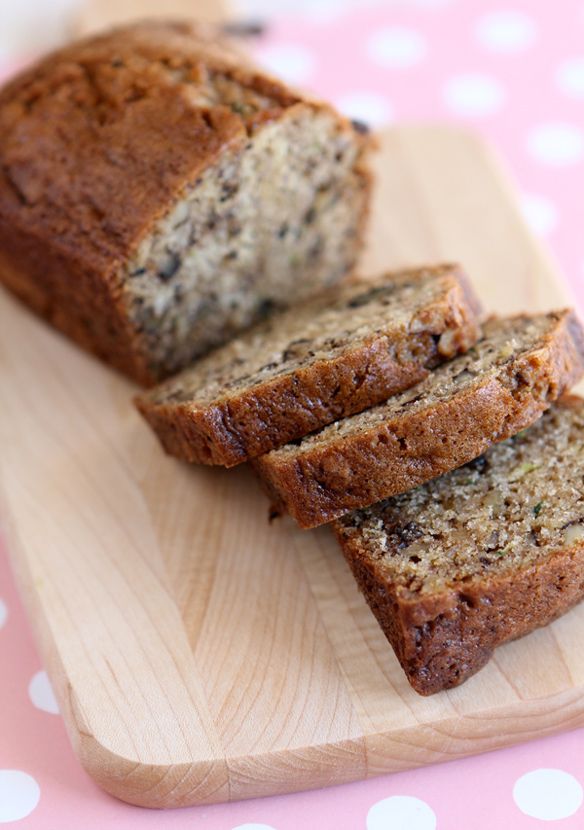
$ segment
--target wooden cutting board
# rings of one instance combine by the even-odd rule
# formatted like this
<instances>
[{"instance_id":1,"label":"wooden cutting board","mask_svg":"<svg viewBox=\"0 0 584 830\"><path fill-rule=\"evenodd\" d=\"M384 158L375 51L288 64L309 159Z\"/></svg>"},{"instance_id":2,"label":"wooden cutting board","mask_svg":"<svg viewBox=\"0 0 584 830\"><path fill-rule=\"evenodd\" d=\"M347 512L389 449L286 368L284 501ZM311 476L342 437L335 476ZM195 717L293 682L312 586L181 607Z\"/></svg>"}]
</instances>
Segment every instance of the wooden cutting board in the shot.
<instances>
[{"instance_id":1,"label":"wooden cutting board","mask_svg":"<svg viewBox=\"0 0 584 830\"><path fill-rule=\"evenodd\" d=\"M490 665L459 689L424 699L410 689L394 656L354 584L330 531L300 532L287 520L267 522L267 505L247 468L230 471L191 467L166 457L131 405L132 385L82 353L1 293L0 298L2 509L15 571L75 749L86 770L105 790L133 804L161 807L223 801L329 785L488 750L584 723L584 605L547 628L499 650ZM449 128L397 128L384 134L377 164L379 180L365 265L366 271L443 259L461 259L487 305L502 312L558 306L569 301L552 266L524 227L511 195L488 151L472 135Z\"/></svg>"}]
</instances>

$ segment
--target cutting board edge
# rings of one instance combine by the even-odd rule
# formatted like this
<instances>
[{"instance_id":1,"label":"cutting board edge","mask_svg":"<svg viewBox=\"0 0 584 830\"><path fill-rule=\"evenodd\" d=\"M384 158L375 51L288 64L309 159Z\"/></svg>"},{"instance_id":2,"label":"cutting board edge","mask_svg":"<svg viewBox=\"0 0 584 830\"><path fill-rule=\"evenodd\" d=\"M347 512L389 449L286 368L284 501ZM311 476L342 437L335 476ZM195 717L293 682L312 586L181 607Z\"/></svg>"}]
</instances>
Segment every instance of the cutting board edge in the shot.
<instances>
[{"instance_id":1,"label":"cutting board edge","mask_svg":"<svg viewBox=\"0 0 584 830\"><path fill-rule=\"evenodd\" d=\"M77 744L79 758L85 771L108 794L132 805L147 808L198 806L279 795L343 784L416 768L432 763L442 763L508 747L563 731L568 725L572 729L584 726L584 688L564 690L553 697L524 701L519 730L505 731L511 719L517 720L516 706L511 705L466 717L455 716L426 724L418 723L408 728L380 733L373 732L351 740L285 749L248 756L213 758L195 763L153 764L137 762L112 752L93 736L83 736ZM420 732L424 734L424 745L420 744ZM503 726L501 730L494 729L493 724ZM404 759L404 747L410 756ZM166 791L170 782L171 794Z\"/></svg>"}]
</instances>

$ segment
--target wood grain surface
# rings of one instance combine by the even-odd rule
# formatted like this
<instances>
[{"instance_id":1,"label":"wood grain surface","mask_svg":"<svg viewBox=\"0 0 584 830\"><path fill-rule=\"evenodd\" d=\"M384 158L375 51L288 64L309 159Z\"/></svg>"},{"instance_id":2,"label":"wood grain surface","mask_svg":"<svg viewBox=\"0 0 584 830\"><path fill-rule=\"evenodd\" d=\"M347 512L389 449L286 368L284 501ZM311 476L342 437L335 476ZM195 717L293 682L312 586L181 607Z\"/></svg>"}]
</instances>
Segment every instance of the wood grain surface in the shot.
<instances>
[{"instance_id":1,"label":"wood grain surface","mask_svg":"<svg viewBox=\"0 0 584 830\"><path fill-rule=\"evenodd\" d=\"M413 692L357 589L328 528L303 533L286 520L267 522L267 505L247 468L230 471L191 467L165 456L130 404L133 386L68 343L3 293L0 297L0 361L3 387L0 414L2 516L18 580L76 752L87 771L105 790L131 803L158 807L221 801L327 785L479 752L584 723L584 607L578 607L548 628L500 649L489 666L460 688L425 699ZM379 177L364 271L458 258L473 277L486 304L500 312L554 307L570 301L551 265L526 230L492 156L475 137L450 127L397 128L384 134L376 163Z\"/></svg>"},{"instance_id":2,"label":"wood grain surface","mask_svg":"<svg viewBox=\"0 0 584 830\"><path fill-rule=\"evenodd\" d=\"M134 20L149 18L182 19L192 19L213 22L223 21L229 16L228 10L231 5L227 0L86 0L71 21L71 36L89 35L112 26L125 24Z\"/></svg>"}]
</instances>

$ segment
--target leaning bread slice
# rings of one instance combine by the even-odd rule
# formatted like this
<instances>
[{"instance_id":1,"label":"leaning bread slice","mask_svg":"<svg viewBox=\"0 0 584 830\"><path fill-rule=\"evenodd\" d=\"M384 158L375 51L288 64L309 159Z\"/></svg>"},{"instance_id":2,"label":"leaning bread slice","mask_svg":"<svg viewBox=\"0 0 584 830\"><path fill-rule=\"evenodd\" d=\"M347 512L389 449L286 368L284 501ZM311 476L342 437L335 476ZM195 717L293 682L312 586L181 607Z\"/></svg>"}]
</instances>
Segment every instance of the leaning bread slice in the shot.
<instances>
[{"instance_id":1,"label":"leaning bread slice","mask_svg":"<svg viewBox=\"0 0 584 830\"><path fill-rule=\"evenodd\" d=\"M396 654L413 688L425 695L460 684L487 663L495 647L550 622L584 597L584 400L568 396L550 409L533 427L496 446L467 465L414 490L337 520L334 529L360 588Z\"/></svg>"},{"instance_id":2,"label":"leaning bread slice","mask_svg":"<svg viewBox=\"0 0 584 830\"><path fill-rule=\"evenodd\" d=\"M369 410L334 423L294 445L289 444L253 462L277 510L288 510L302 528L315 527L349 512L410 489L467 462L484 452L491 445L509 437L532 423L584 373L584 331L571 310L532 316L524 315L487 322L482 339L469 352L437 368L422 383Z\"/></svg>"},{"instance_id":3,"label":"leaning bread slice","mask_svg":"<svg viewBox=\"0 0 584 830\"><path fill-rule=\"evenodd\" d=\"M167 452L192 462L232 466L303 436L343 416L355 413L415 384L427 375L430 368L472 345L478 337L477 317L478 303L461 271L456 266L444 265L389 274L375 280L333 288L316 299L273 317L137 400L137 406L153 428Z\"/></svg>"}]
</instances>

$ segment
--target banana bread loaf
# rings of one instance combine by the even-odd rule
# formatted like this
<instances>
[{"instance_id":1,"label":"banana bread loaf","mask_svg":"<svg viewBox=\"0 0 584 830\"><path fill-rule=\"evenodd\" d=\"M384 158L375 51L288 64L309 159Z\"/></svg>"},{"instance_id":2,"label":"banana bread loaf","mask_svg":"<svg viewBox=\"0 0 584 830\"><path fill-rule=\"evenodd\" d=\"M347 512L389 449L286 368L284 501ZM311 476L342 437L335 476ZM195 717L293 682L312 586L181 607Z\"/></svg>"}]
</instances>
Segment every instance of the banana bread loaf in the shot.
<instances>
[{"instance_id":1,"label":"banana bread loaf","mask_svg":"<svg viewBox=\"0 0 584 830\"><path fill-rule=\"evenodd\" d=\"M584 400L568 396L549 409L535 425L491 449L467 465L406 493L335 521L334 529L358 584L396 654L413 688L425 695L460 684L487 663L495 647L552 621L584 596Z\"/></svg>"},{"instance_id":2,"label":"banana bread loaf","mask_svg":"<svg viewBox=\"0 0 584 830\"><path fill-rule=\"evenodd\" d=\"M478 338L478 303L460 269L446 265L388 274L367 283L356 281L327 290L322 295L290 310L276 314L222 348L199 360L195 365L136 399L137 405L169 453L192 462L232 466L301 437L342 416L358 412L422 380L431 367L467 349Z\"/></svg>"},{"instance_id":3,"label":"banana bread loaf","mask_svg":"<svg viewBox=\"0 0 584 830\"><path fill-rule=\"evenodd\" d=\"M487 322L483 337L468 353L438 367L423 382L371 409L336 422L294 444L288 444L252 461L277 510L287 510L303 528L315 527L351 511L412 488L465 463L484 452L491 444L504 440L532 423L584 373L584 331L571 310L532 316L524 315Z\"/></svg>"},{"instance_id":4,"label":"banana bread loaf","mask_svg":"<svg viewBox=\"0 0 584 830\"><path fill-rule=\"evenodd\" d=\"M369 177L363 160L369 140L329 106L309 100L255 69L212 27L178 23L151 22L132 25L76 43L53 54L9 83L0 93L0 280L37 312L84 347L146 385L181 368L278 307L313 294L351 271L358 252L368 203Z\"/></svg>"}]
</instances>

